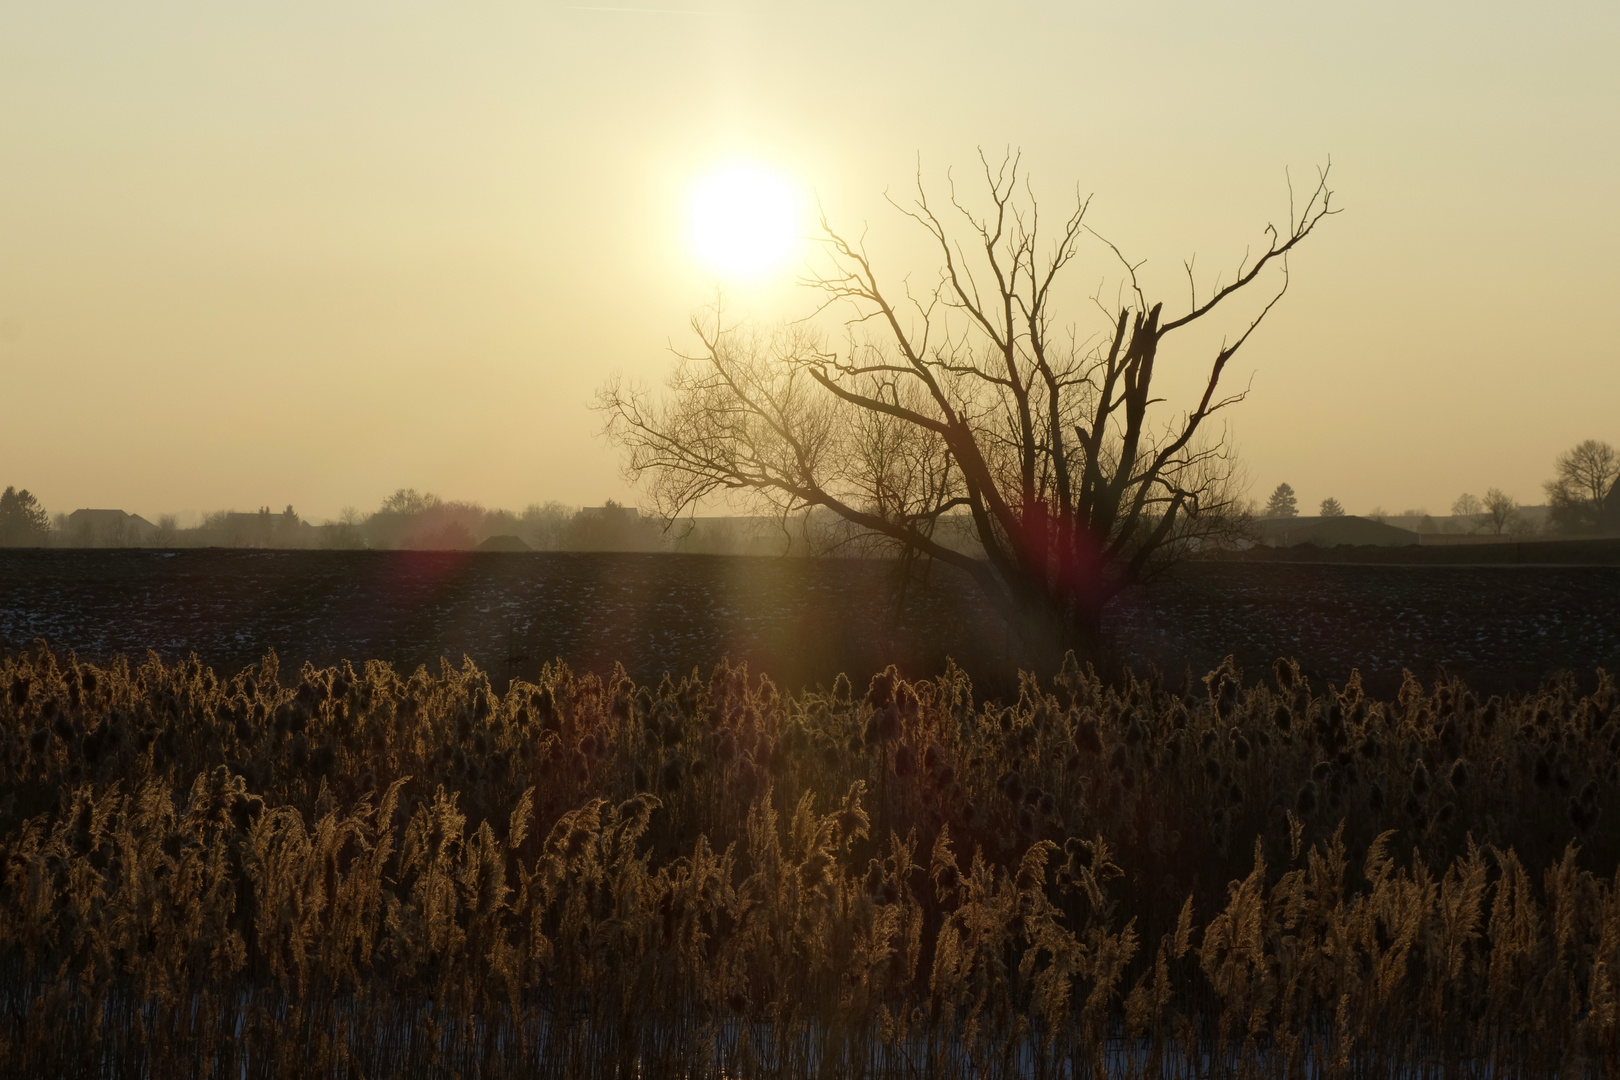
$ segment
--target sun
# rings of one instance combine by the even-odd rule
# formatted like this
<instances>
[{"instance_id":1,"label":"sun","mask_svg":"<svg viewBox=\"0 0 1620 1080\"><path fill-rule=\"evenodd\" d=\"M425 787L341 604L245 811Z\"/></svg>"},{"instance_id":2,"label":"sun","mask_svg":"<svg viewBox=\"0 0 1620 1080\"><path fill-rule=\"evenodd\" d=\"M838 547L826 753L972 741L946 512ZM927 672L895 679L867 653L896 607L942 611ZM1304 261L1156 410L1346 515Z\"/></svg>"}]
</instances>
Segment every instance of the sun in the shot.
<instances>
[{"instance_id":1,"label":"sun","mask_svg":"<svg viewBox=\"0 0 1620 1080\"><path fill-rule=\"evenodd\" d=\"M700 260L714 272L732 279L758 279L783 266L798 249L802 232L802 197L797 187L782 175L755 164L733 163L713 170L694 184L689 201L688 224L690 244Z\"/></svg>"}]
</instances>

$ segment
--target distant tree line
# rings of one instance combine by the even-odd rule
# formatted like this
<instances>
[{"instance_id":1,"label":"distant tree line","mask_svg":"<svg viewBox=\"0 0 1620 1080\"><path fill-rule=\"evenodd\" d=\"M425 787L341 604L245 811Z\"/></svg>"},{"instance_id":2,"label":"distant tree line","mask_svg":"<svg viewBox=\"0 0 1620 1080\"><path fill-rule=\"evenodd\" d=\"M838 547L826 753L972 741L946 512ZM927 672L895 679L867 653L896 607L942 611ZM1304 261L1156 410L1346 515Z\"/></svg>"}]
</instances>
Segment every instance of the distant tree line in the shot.
<instances>
[{"instance_id":1,"label":"distant tree line","mask_svg":"<svg viewBox=\"0 0 1620 1080\"><path fill-rule=\"evenodd\" d=\"M192 548L470 550L485 544L505 550L655 552L664 550L734 554L781 553L785 548L781 533L745 519L704 519L667 530L663 521L611 500L598 507L573 507L554 501L531 504L521 511L487 509L473 502L448 500L407 487L393 492L370 514L348 507L335 519L317 523L303 519L290 504L278 512L265 505L252 512L220 511L206 514L194 525L182 527L174 514L159 515L155 523L120 510L83 510L51 517L29 491L8 487L0 497L0 546Z\"/></svg>"},{"instance_id":2,"label":"distant tree line","mask_svg":"<svg viewBox=\"0 0 1620 1080\"><path fill-rule=\"evenodd\" d=\"M1620 455L1609 443L1589 438L1555 458L1555 476L1542 485L1547 498L1544 515L1531 517L1512 495L1494 486L1487 489L1483 498L1465 492L1452 503L1450 519L1437 519L1421 508L1392 514L1379 508L1364 515L1375 520L1397 522L1418 532L1452 532L1523 536L1540 532L1559 537L1620 536L1620 493L1616 492L1620 474ZM1257 514L1262 520L1298 517L1298 496L1289 482L1279 483ZM1346 512L1337 498L1323 498L1318 511L1322 517L1342 516Z\"/></svg>"},{"instance_id":3,"label":"distant tree line","mask_svg":"<svg viewBox=\"0 0 1620 1080\"><path fill-rule=\"evenodd\" d=\"M515 538L534 550L660 551L669 546L661 522L611 500L599 507L570 507L555 501L531 504L520 512L501 509L489 510L475 503L444 500L433 494L403 487L385 499L377 512L362 520L350 510L337 522L342 534L335 537L333 545L412 549L469 550L494 537Z\"/></svg>"},{"instance_id":4,"label":"distant tree line","mask_svg":"<svg viewBox=\"0 0 1620 1080\"><path fill-rule=\"evenodd\" d=\"M222 511L208 514L195 526L181 527L175 514L160 515L155 523L118 511L83 511L51 517L30 490L7 486L0 495L0 547L206 547L459 550L474 549L492 538L516 538L525 547L541 551L670 551L725 554L777 554L834 548L849 554L873 553L854 546L807 542L811 523L759 518L689 519L673 524L609 500L601 507L571 507L555 501L531 504L519 512L448 500L410 488L397 489L370 515L348 507L335 519L316 524L303 519L290 504L278 513L266 505L253 512ZM1392 514L1376 508L1364 516L1425 532L1454 532L1525 536L1537 533L1560 537L1620 536L1620 454L1607 442L1590 438L1556 456L1554 477L1544 483L1546 510L1533 516L1502 488L1488 487L1483 498L1465 492L1453 502L1450 519L1436 519L1423 509ZM1263 519L1298 517L1298 495L1287 482L1278 484L1256 516ZM940 542L981 558L968 529L953 538L953 519L945 515L936 525ZM1342 516L1346 509L1331 495L1318 504L1321 517Z\"/></svg>"}]
</instances>

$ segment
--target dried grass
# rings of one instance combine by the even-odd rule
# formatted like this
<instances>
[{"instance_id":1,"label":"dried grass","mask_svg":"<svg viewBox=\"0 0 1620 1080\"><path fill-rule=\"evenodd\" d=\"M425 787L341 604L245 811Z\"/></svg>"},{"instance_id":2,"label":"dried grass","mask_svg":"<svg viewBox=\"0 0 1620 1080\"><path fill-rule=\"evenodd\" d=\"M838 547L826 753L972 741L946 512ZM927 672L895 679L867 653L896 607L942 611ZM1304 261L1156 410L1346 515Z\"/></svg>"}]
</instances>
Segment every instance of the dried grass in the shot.
<instances>
[{"instance_id":1,"label":"dried grass","mask_svg":"<svg viewBox=\"0 0 1620 1080\"><path fill-rule=\"evenodd\" d=\"M1049 688L1026 677L1016 703L978 702L961 672L910 684L887 670L858 699L847 683L790 697L730 666L649 688L553 668L498 693L474 666L404 675L382 663L303 671L287 686L274 657L225 681L196 663L86 666L41 649L0 662L0 1065L6 1075L307 1077L456 1076L648 1077L1567 1076L1620 1074L1616 974L1620 967L1619 834L1611 795L1620 776L1620 698L1606 675L1590 696L1555 678L1534 696L1480 702L1461 685L1407 682L1394 702L1367 701L1358 685L1313 688L1286 662L1264 683L1246 683L1231 664L1174 690L1138 679L1110 688L1071 663Z\"/></svg>"}]
</instances>

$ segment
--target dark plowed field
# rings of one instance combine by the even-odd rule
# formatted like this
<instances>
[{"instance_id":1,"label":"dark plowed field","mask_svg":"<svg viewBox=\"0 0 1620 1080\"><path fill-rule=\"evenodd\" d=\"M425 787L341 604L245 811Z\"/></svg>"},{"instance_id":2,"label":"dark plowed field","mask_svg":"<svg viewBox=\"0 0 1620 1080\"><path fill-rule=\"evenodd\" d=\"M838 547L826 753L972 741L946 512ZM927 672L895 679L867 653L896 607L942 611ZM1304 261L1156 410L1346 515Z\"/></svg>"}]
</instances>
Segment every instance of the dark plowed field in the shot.
<instances>
[{"instance_id":1,"label":"dark plowed field","mask_svg":"<svg viewBox=\"0 0 1620 1080\"><path fill-rule=\"evenodd\" d=\"M1190 664L1197 673L1233 652L1251 676L1276 656L1293 656L1315 677L1341 682L1352 669L1360 669L1365 684L1379 694L1393 694L1407 669L1427 679L1443 668L1486 692L1534 688L1547 674L1567 668L1591 685L1598 667L1620 673L1620 566L1437 566L1204 563L1187 566L1175 579L1149 595L1129 598L1114 611L1112 621L1135 655L1147 657L1168 673Z\"/></svg>"},{"instance_id":2,"label":"dark plowed field","mask_svg":"<svg viewBox=\"0 0 1620 1080\"><path fill-rule=\"evenodd\" d=\"M19 649L37 637L95 660L152 649L170 658L194 651L221 670L252 663L271 647L289 664L378 657L405 666L469 657L501 677L533 673L546 660L561 656L577 669L607 671L618 660L639 680L709 665L728 653L790 686L828 682L837 671L867 672L891 660L918 674L935 671L953 655L984 685L1004 688L1013 663L1007 635L959 573L936 569L927 588L911 587L897 617L895 580L888 564L848 560L809 561L672 555L85 550L0 552L0 649ZM1133 658L1154 663L1176 680L1187 666L1201 674L1230 651L1255 676L1277 655L1294 655L1318 678L1340 681L1358 667L1371 688L1388 694L1407 668L1427 677L1444 667L1485 691L1533 687L1544 675L1567 667L1589 681L1598 666L1620 669L1620 567L1331 565L1216 563L1190 565L1163 587L1119 601L1108 618Z\"/></svg>"},{"instance_id":3,"label":"dark plowed field","mask_svg":"<svg viewBox=\"0 0 1620 1080\"><path fill-rule=\"evenodd\" d=\"M0 647L16 647L38 637L96 659L151 649L171 658L195 650L207 663L234 670L275 649L284 664L374 658L409 667L468 657L499 676L530 674L558 656L575 668L606 673L618 661L639 680L703 668L728 655L789 685L829 681L842 669L864 670L888 657L917 670L936 670L948 655L972 655L995 665L1005 636L963 587L913 589L898 623L893 615L896 584L888 564L851 560L817 561L670 555L434 552L80 551L0 552Z\"/></svg>"}]
</instances>

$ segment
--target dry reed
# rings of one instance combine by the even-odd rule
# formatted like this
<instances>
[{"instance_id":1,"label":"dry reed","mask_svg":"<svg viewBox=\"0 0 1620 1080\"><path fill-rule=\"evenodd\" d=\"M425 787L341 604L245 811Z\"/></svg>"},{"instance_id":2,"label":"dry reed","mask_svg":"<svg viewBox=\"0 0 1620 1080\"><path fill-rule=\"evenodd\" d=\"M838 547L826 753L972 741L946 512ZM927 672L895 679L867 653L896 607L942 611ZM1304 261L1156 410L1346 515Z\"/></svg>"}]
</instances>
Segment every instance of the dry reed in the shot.
<instances>
[{"instance_id":1,"label":"dry reed","mask_svg":"<svg viewBox=\"0 0 1620 1080\"><path fill-rule=\"evenodd\" d=\"M858 695L847 682L792 697L732 666L650 687L553 668L499 692L474 665L405 675L379 662L281 675L275 656L226 680L193 661L88 666L41 648L0 662L0 1068L6 1075L307 1077L460 1076L650 1077L1555 1076L1620 1075L1616 974L1620 969L1620 836L1612 794L1620 777L1620 697L1605 674L1590 695L1562 676L1532 695L1481 701L1460 684L1407 681L1394 701L1368 701L1358 684L1313 688L1290 662L1249 684L1231 664L1174 690L1139 678L1111 688L1071 662L1051 687L1026 676L1016 703L979 702L961 672L909 683L889 669Z\"/></svg>"}]
</instances>

